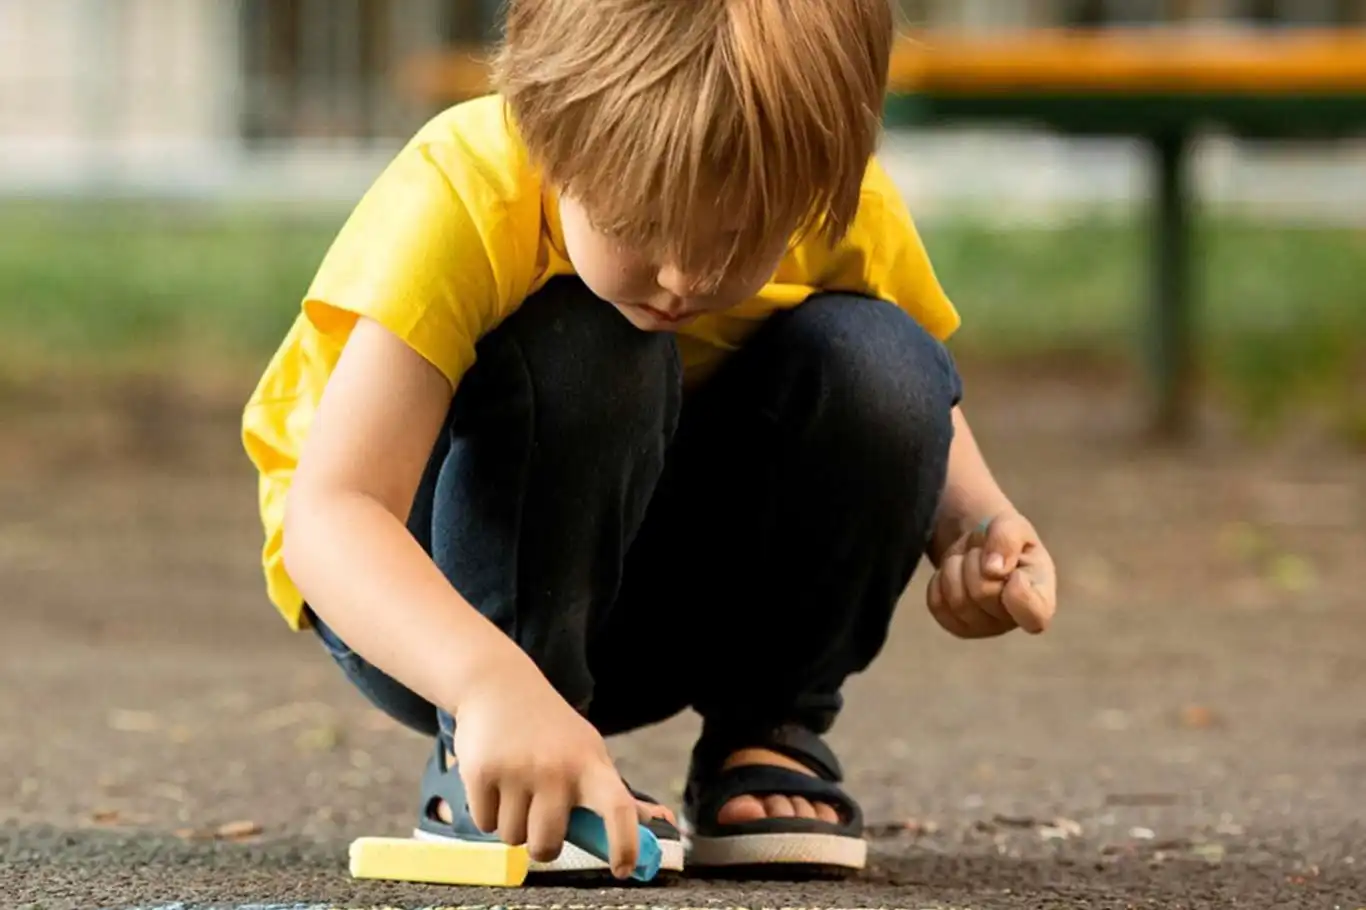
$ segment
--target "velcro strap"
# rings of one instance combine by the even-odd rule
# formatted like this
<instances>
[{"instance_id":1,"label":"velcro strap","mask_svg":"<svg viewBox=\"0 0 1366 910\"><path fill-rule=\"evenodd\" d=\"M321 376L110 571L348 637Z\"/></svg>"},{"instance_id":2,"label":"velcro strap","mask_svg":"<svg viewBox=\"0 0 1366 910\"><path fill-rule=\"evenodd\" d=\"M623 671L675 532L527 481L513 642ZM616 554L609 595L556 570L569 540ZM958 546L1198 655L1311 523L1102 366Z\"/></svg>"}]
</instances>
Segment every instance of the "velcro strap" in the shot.
<instances>
[{"instance_id":1,"label":"velcro strap","mask_svg":"<svg viewBox=\"0 0 1366 910\"><path fill-rule=\"evenodd\" d=\"M729 756L743 749L768 749L799 763L823 780L839 783L843 780L842 768L834 753L819 735L799 724L785 724L780 726L757 730L706 729L694 752L693 774L715 775Z\"/></svg>"},{"instance_id":2,"label":"velcro strap","mask_svg":"<svg viewBox=\"0 0 1366 910\"><path fill-rule=\"evenodd\" d=\"M738 833L757 827L791 826L816 824L808 819L774 819L741 825L723 825L717 820L722 808L737 797L752 796L761 799L766 796L804 797L810 802L828 805L835 809L841 820L838 827L857 837L862 829L861 811L857 804L834 783L784 768L758 765L736 767L713 778L696 812L698 831L703 837Z\"/></svg>"}]
</instances>

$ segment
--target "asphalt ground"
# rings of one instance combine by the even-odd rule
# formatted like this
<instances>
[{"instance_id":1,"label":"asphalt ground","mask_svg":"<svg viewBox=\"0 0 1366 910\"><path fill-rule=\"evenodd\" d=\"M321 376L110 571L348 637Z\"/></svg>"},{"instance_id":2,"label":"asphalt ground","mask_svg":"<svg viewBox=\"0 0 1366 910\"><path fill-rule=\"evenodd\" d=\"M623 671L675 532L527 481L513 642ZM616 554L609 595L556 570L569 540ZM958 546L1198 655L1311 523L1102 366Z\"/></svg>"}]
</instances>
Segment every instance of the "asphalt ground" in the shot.
<instances>
[{"instance_id":1,"label":"asphalt ground","mask_svg":"<svg viewBox=\"0 0 1366 910\"><path fill-rule=\"evenodd\" d=\"M309 638L287 634L260 594L253 481L236 446L233 400L172 402L154 413L94 396L0 421L0 906L56 908L299 906L371 907L794 908L1254 907L1366 908L1366 571L1366 474L1361 457L1303 437L1255 450L1215 432L1191 450L1163 451L1134 445L1123 389L1079 391L1069 382L978 381L976 424L1004 482L1043 530L1064 572L1060 622L1049 636L963 644L944 635L924 612L920 578L908 593L890 644L873 670L849 685L849 707L831 737L873 827L872 866L859 880L838 884L682 882L670 888L479 891L354 882L346 875L345 848L353 837L410 829L426 744L367 708ZM676 799L697 721L684 717L612 744L623 771L640 787Z\"/></svg>"}]
</instances>

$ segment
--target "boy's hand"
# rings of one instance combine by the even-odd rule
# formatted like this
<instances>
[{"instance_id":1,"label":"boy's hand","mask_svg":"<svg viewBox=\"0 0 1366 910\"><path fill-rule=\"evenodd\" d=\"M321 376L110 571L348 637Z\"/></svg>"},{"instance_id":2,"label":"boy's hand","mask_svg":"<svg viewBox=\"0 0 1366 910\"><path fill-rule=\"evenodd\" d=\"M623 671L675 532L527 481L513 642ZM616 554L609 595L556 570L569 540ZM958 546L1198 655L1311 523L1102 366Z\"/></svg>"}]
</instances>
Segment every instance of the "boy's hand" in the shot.
<instances>
[{"instance_id":1,"label":"boy's hand","mask_svg":"<svg viewBox=\"0 0 1366 910\"><path fill-rule=\"evenodd\" d=\"M532 665L492 677L466 698L456 716L455 746L459 771L465 784L472 819L483 832L497 832L503 842L516 847L525 844L534 860L548 863L560 855L572 808L583 805L603 818L610 847L610 864L614 875L622 880L630 876L638 859L638 806L620 776L598 731L563 699Z\"/></svg>"},{"instance_id":2,"label":"boy's hand","mask_svg":"<svg viewBox=\"0 0 1366 910\"><path fill-rule=\"evenodd\" d=\"M929 583L926 599L931 613L943 628L959 638L974 639L1000 636L1018 627L1031 634L1040 634L1048 628L1056 611L1056 578L1054 562L1029 521L1013 510L997 516L955 541L941 556L939 569Z\"/></svg>"}]
</instances>

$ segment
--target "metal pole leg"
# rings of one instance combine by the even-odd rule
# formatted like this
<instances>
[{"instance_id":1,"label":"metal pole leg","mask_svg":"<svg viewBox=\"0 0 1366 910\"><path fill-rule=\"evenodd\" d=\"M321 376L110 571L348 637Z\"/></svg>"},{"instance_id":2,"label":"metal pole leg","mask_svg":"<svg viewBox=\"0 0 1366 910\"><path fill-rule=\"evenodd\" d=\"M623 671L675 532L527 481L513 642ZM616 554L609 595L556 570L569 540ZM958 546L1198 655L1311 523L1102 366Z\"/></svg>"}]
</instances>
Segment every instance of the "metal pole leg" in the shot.
<instances>
[{"instance_id":1,"label":"metal pole leg","mask_svg":"<svg viewBox=\"0 0 1366 910\"><path fill-rule=\"evenodd\" d=\"M1195 397L1195 361L1191 278L1192 206L1187 171L1189 140L1182 132L1153 137L1156 189L1152 244L1151 309L1147 328L1154 401L1153 429L1161 438L1174 439L1188 434L1193 420Z\"/></svg>"}]
</instances>

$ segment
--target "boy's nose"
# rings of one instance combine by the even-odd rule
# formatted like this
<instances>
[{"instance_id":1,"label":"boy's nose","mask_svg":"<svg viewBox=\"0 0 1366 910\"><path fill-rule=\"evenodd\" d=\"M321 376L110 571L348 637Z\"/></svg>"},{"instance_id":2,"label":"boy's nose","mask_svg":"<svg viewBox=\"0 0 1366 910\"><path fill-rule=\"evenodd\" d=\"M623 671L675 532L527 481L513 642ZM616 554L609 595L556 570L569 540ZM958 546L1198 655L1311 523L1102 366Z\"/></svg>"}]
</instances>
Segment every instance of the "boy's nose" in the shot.
<instances>
[{"instance_id":1,"label":"boy's nose","mask_svg":"<svg viewBox=\"0 0 1366 910\"><path fill-rule=\"evenodd\" d=\"M682 309L688 299L698 296L698 289L701 283L693 276L689 276L674 266L669 265L661 268L657 277L657 282L660 287L671 295L673 299L671 309Z\"/></svg>"}]
</instances>

